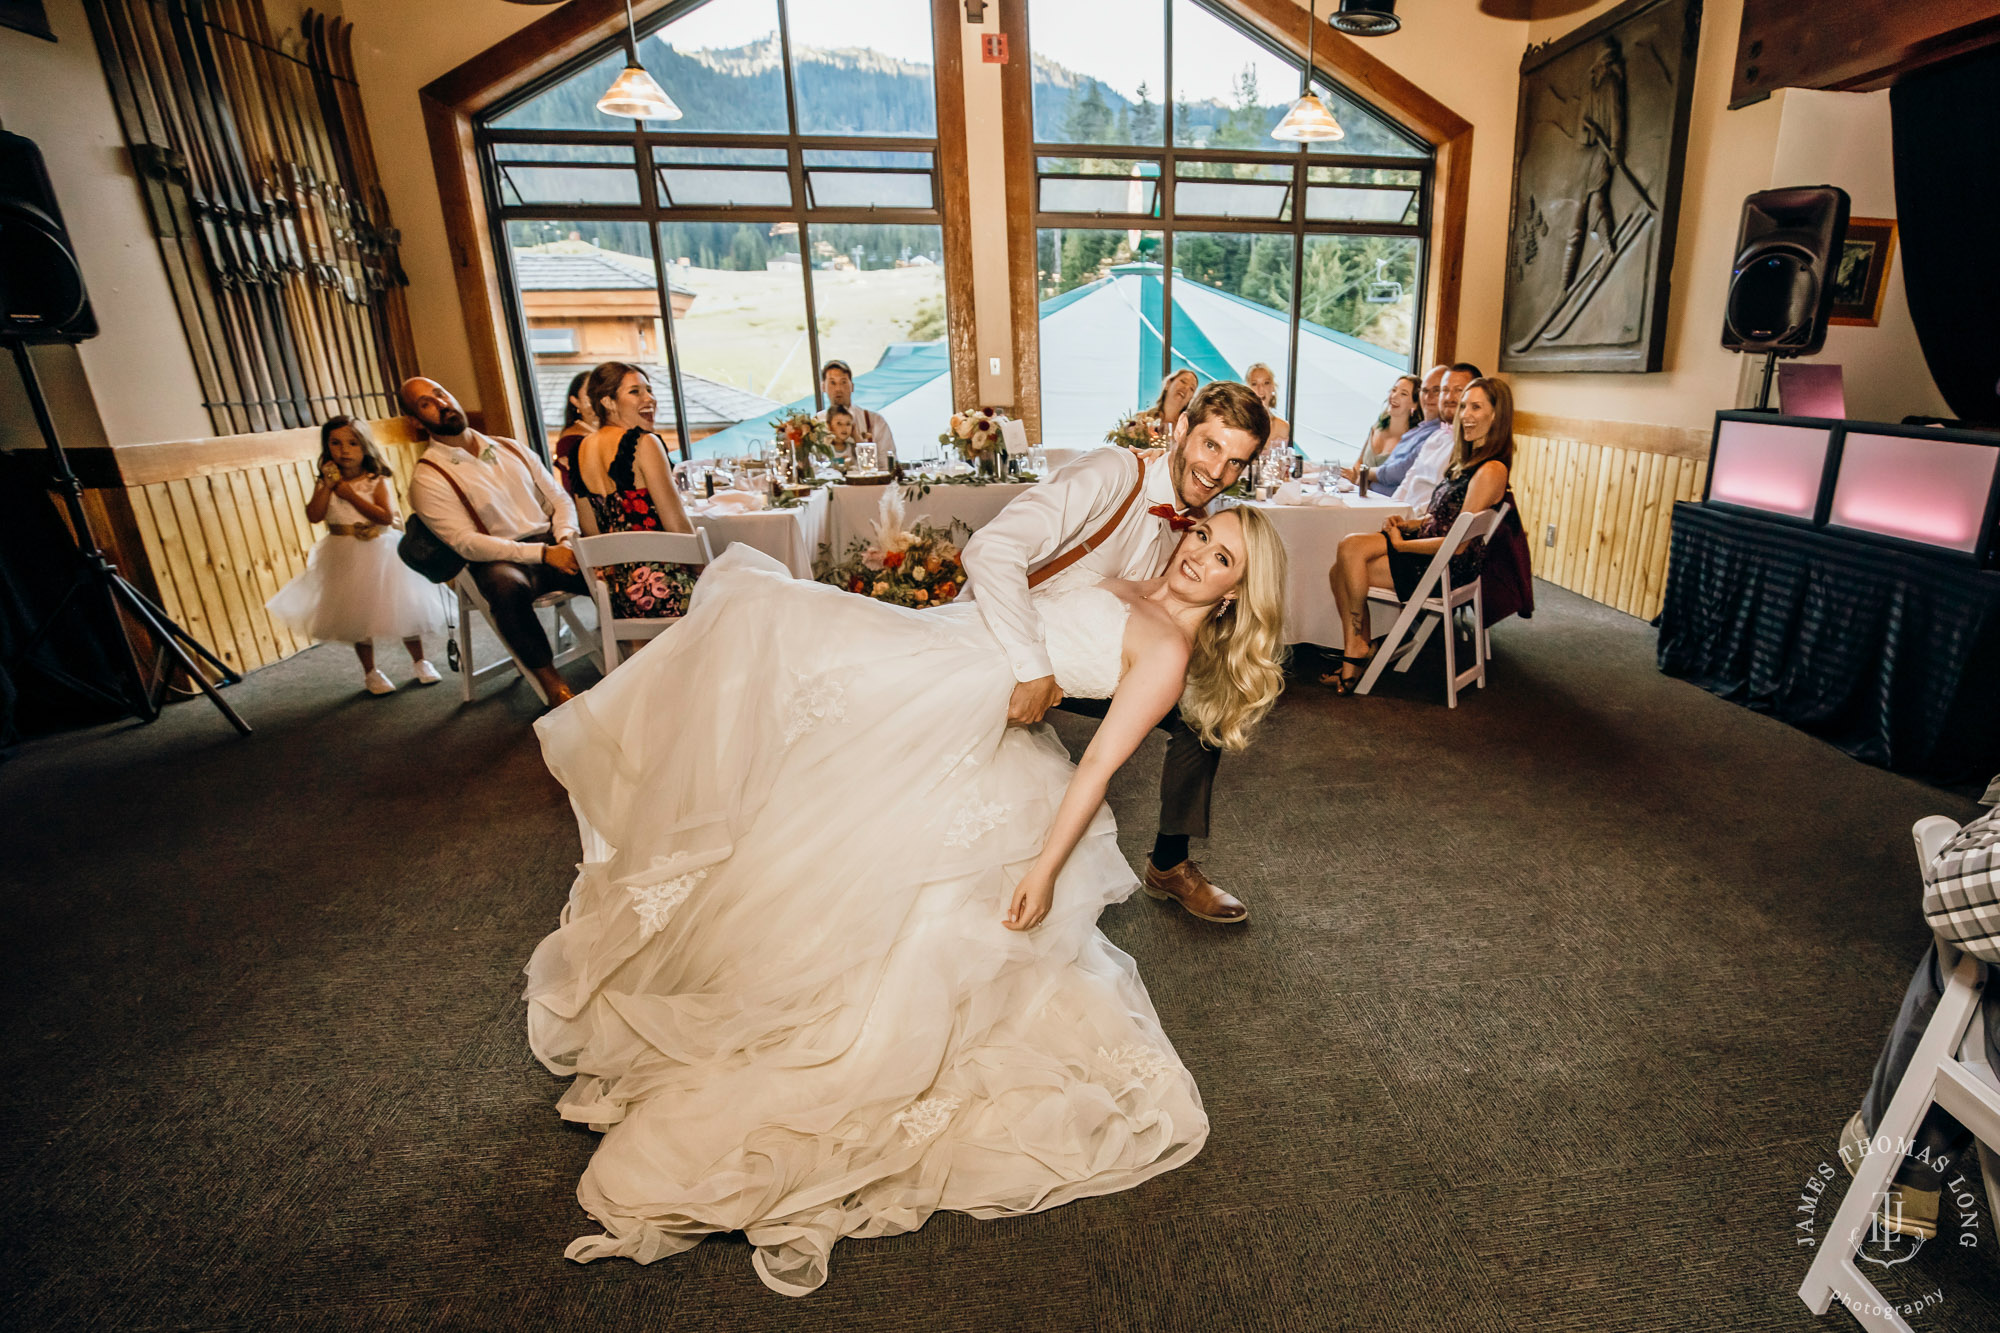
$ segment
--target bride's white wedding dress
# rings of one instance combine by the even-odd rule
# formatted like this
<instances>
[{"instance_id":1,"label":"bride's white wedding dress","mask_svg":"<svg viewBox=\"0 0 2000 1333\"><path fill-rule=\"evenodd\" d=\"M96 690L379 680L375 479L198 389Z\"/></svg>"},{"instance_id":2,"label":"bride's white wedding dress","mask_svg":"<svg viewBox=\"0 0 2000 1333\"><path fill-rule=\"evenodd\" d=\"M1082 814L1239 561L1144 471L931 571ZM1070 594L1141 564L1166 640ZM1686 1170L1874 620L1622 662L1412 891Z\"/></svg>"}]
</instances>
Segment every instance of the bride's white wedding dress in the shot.
<instances>
[{"instance_id":1,"label":"bride's white wedding dress","mask_svg":"<svg viewBox=\"0 0 2000 1333\"><path fill-rule=\"evenodd\" d=\"M970 604L914 612L790 577L780 564L738 543L704 572L688 616L601 683L536 724L550 768L568 789L583 828L585 857L558 930L539 945L528 968L529 1037L539 1059L575 1081L558 1103L562 1116L605 1130L578 1195L607 1233L573 1241L569 1257L659 1260L717 1231L744 1230L764 1283L793 1296L821 1285L838 1239L912 1231L940 1208L995 1218L1131 1187L1196 1155L1209 1129L1194 1082L1167 1040L1133 962L1096 930L1099 912L1137 887L1102 807L1061 874L1047 920L1022 934L1000 924L1013 888L1041 848L1073 769L1052 730L1005 725L1013 679L1001 648ZM1038 600L1059 685L1070 695L1107 697L1118 682L1127 605L1102 587L1084 586Z\"/></svg>"}]
</instances>

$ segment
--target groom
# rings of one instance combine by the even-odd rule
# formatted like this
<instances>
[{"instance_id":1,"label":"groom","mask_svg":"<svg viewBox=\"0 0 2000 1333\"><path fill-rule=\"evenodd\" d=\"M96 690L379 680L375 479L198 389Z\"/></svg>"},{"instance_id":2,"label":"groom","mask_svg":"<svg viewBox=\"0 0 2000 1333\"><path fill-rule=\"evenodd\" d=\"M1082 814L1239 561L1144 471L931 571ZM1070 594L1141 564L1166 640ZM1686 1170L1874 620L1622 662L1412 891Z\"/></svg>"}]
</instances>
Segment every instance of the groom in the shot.
<instances>
[{"instance_id":1,"label":"groom","mask_svg":"<svg viewBox=\"0 0 2000 1333\"><path fill-rule=\"evenodd\" d=\"M1053 676L1036 594L1111 578L1150 579L1160 575L1183 530L1205 515L1205 507L1238 479L1269 439L1270 415L1254 392L1240 383L1218 381L1201 388L1175 425L1170 449L1139 454L1114 445L1092 451L1014 499L966 543L962 557L980 613L1006 651L1017 681L1008 709L1010 723L1038 724L1051 706L1101 719L1109 701L1092 699L1065 700ZM1220 752L1202 743L1175 708L1159 725L1169 738L1162 778L1159 832L1143 879L1154 897L1170 897L1197 918L1222 924L1247 920L1245 904L1210 882L1188 857L1189 839L1209 833L1209 804Z\"/></svg>"}]
</instances>

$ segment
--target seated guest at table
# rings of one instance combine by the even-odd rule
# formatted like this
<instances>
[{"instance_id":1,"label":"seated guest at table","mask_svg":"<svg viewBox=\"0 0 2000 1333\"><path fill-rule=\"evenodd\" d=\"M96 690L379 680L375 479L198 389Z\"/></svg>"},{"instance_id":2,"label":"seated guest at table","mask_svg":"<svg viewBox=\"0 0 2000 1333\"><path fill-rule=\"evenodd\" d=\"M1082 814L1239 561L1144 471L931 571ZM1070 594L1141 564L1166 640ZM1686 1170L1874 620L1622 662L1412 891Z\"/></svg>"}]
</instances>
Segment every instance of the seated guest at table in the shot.
<instances>
[{"instance_id":1,"label":"seated guest at table","mask_svg":"<svg viewBox=\"0 0 2000 1333\"><path fill-rule=\"evenodd\" d=\"M1413 374L1397 377L1371 431L1357 463L1362 467L1378 468L1390 458L1408 431L1425 419L1420 401L1421 381Z\"/></svg>"},{"instance_id":2,"label":"seated guest at table","mask_svg":"<svg viewBox=\"0 0 2000 1333\"><path fill-rule=\"evenodd\" d=\"M1988 965L1989 978L1982 997L1987 1062L2000 1069L2000 987L1992 980L2000 963L2000 807L1974 818L1949 839L1924 870L1924 912L1935 934ZM1915 1145L1893 1177L1883 1226L1904 1235L1928 1239L1936 1235L1941 1185L1961 1175L1978 1177L1980 1165L1969 1151L1971 1135L1955 1117L1934 1105L1910 1136ZM1841 1134L1840 1156L1850 1174L1858 1170L1933 1016L1949 979L1943 974L1934 937L1918 964L1860 1107ZM1942 1172L1930 1164L1946 1161L1953 1164Z\"/></svg>"},{"instance_id":3,"label":"seated guest at table","mask_svg":"<svg viewBox=\"0 0 2000 1333\"><path fill-rule=\"evenodd\" d=\"M575 458L580 528L587 535L635 531L694 532L674 480L664 441L649 428L657 404L647 376L635 366L616 362L599 365L589 376L586 399L603 425L582 439ZM607 585L615 618L679 617L685 613L697 572L684 565L656 562L604 565L597 574Z\"/></svg>"},{"instance_id":4,"label":"seated guest at table","mask_svg":"<svg viewBox=\"0 0 2000 1333\"><path fill-rule=\"evenodd\" d=\"M1505 501L1513 453L1511 389L1501 380L1478 379L1466 387L1455 417L1453 458L1445 477L1435 489L1424 517L1418 520L1388 519L1380 533L1356 533L1341 540L1329 579L1345 633L1344 661L1338 671L1320 678L1342 694L1352 693L1371 661L1369 587L1393 587L1400 598L1410 598L1448 532L1462 512L1481 513ZM1479 578L1487 556L1484 542L1459 551L1451 561L1451 576L1455 586Z\"/></svg>"},{"instance_id":5,"label":"seated guest at table","mask_svg":"<svg viewBox=\"0 0 2000 1333\"><path fill-rule=\"evenodd\" d=\"M467 568L490 609L495 627L525 668L535 676L553 707L575 695L553 666L553 652L533 606L535 598L557 591L581 594L587 591L570 541L577 532L575 505L545 466L514 440L490 437L471 429L454 395L434 381L417 376L402 383L397 394L406 416L430 445L414 469L408 489L411 505L435 534L468 562Z\"/></svg>"},{"instance_id":6,"label":"seated guest at table","mask_svg":"<svg viewBox=\"0 0 2000 1333\"><path fill-rule=\"evenodd\" d=\"M1410 460L1401 480L1390 494L1396 500L1410 504L1422 504L1426 502L1449 467L1454 456L1454 445L1449 432L1441 432L1426 438ZM1481 377L1478 368L1468 363L1458 363L1453 366L1440 402L1441 412L1448 406L1456 413L1458 405L1451 395L1451 381L1463 377L1466 386ZM1384 479L1378 474L1376 492L1380 493Z\"/></svg>"},{"instance_id":7,"label":"seated guest at table","mask_svg":"<svg viewBox=\"0 0 2000 1333\"><path fill-rule=\"evenodd\" d=\"M1184 368L1169 375L1162 382L1159 394L1154 403L1139 415L1150 423L1155 435L1170 443L1176 424L1193 398L1199 386L1199 378L1193 370Z\"/></svg>"},{"instance_id":8,"label":"seated guest at table","mask_svg":"<svg viewBox=\"0 0 2000 1333\"><path fill-rule=\"evenodd\" d=\"M872 442L878 446L877 468L893 472L896 460L894 437L888 421L880 413L852 404L853 376L846 362L831 359L823 366L821 385L829 406L816 415L826 421L835 406L848 409L853 417L853 441L858 442Z\"/></svg>"},{"instance_id":9,"label":"seated guest at table","mask_svg":"<svg viewBox=\"0 0 2000 1333\"><path fill-rule=\"evenodd\" d=\"M574 459L577 445L597 424L594 414L589 410L585 387L591 371L580 371L572 378L566 396L563 429L550 449L554 473L565 491L575 496L574 475Z\"/></svg>"},{"instance_id":10,"label":"seated guest at table","mask_svg":"<svg viewBox=\"0 0 2000 1333\"><path fill-rule=\"evenodd\" d=\"M1258 361L1247 368L1244 382L1258 397L1270 414L1271 432L1268 448L1293 442L1290 423L1276 414L1278 394L1274 373L1267 364Z\"/></svg>"},{"instance_id":11,"label":"seated guest at table","mask_svg":"<svg viewBox=\"0 0 2000 1333\"><path fill-rule=\"evenodd\" d=\"M1393 495L1422 451L1427 447L1444 449L1448 460L1452 437L1451 430L1459 393L1480 374L1475 366L1464 363L1454 366L1437 366L1427 372L1419 398L1426 419L1406 432L1388 458L1380 466L1368 467L1357 463L1347 474L1365 494Z\"/></svg>"},{"instance_id":12,"label":"seated guest at table","mask_svg":"<svg viewBox=\"0 0 2000 1333\"><path fill-rule=\"evenodd\" d=\"M854 464L855 425L854 414L849 408L838 405L829 405L825 416L836 454L836 461L844 465Z\"/></svg>"}]
</instances>

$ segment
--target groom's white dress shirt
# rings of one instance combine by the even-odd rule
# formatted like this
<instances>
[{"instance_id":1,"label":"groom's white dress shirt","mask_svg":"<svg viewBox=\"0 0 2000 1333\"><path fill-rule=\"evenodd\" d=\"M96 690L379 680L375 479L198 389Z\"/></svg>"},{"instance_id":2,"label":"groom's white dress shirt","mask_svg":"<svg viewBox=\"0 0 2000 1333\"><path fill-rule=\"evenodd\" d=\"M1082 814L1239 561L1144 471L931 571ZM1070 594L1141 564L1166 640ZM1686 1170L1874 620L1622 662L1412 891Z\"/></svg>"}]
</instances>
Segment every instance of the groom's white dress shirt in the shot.
<instances>
[{"instance_id":1,"label":"groom's white dress shirt","mask_svg":"<svg viewBox=\"0 0 2000 1333\"><path fill-rule=\"evenodd\" d=\"M1140 456L1120 446L1109 446L1091 451L1022 493L972 536L961 553L970 591L984 620L1004 648L1017 681L1030 681L1055 674L1046 648L1043 623L1026 582L1029 571L1096 535L1128 496L1138 478ZM1161 572L1178 539L1166 521L1147 512L1150 506L1167 503L1179 509L1166 454L1149 454L1144 489L1111 533L1087 554L1036 588L1037 594L1109 578L1152 578Z\"/></svg>"},{"instance_id":2,"label":"groom's white dress shirt","mask_svg":"<svg viewBox=\"0 0 2000 1333\"><path fill-rule=\"evenodd\" d=\"M414 467L408 489L411 507L422 517L436 536L470 562L542 563L547 547L537 539L546 535L559 544L577 534L575 505L545 466L516 443L501 444L470 429L456 442L434 438L422 458L448 471L464 494L464 500L433 467ZM480 532L465 509L469 500L487 531Z\"/></svg>"}]
</instances>

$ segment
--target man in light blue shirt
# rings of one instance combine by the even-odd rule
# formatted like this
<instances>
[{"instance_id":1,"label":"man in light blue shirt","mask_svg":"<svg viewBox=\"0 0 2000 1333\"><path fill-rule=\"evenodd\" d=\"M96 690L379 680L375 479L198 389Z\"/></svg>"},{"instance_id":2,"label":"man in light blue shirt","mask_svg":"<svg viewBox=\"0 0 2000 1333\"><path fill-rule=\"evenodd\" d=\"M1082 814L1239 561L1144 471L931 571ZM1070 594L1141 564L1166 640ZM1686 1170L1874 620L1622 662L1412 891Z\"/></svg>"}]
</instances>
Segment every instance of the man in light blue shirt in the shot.
<instances>
[{"instance_id":1,"label":"man in light blue shirt","mask_svg":"<svg viewBox=\"0 0 2000 1333\"><path fill-rule=\"evenodd\" d=\"M1411 468L1426 449L1439 443L1438 435L1450 435L1461 394L1479 375L1478 369L1468 363L1456 363L1443 377L1435 416L1429 415L1431 405L1426 402L1427 419L1407 432L1391 455L1376 469L1363 469L1357 481L1364 494L1393 494L1400 487Z\"/></svg>"}]
</instances>

